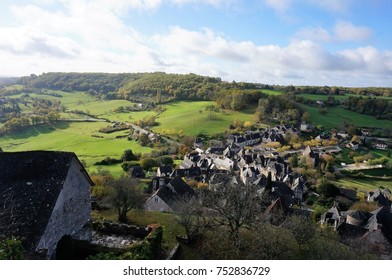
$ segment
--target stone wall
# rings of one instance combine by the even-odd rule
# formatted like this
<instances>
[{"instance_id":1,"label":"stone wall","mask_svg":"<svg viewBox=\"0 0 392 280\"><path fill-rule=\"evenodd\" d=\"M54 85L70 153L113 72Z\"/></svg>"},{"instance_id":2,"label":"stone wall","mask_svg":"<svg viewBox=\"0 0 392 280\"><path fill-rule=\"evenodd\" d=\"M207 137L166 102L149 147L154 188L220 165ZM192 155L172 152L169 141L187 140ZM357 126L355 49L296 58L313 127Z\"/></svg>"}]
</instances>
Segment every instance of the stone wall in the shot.
<instances>
[{"instance_id":1,"label":"stone wall","mask_svg":"<svg viewBox=\"0 0 392 280\"><path fill-rule=\"evenodd\" d=\"M144 227L140 226L123 224L115 223L107 221L94 221L92 224L94 230L100 232L107 234L121 235L126 236L132 236L139 239L143 239L150 233L152 229L148 227Z\"/></svg>"},{"instance_id":2,"label":"stone wall","mask_svg":"<svg viewBox=\"0 0 392 280\"><path fill-rule=\"evenodd\" d=\"M69 170L61 192L58 198L45 231L35 251L46 251L48 260L54 258L58 241L64 236L67 235L85 240L90 242L91 236L91 230L88 225L91 218L90 184L86 176L82 171L83 168L77 159L73 158L71 162Z\"/></svg>"}]
</instances>

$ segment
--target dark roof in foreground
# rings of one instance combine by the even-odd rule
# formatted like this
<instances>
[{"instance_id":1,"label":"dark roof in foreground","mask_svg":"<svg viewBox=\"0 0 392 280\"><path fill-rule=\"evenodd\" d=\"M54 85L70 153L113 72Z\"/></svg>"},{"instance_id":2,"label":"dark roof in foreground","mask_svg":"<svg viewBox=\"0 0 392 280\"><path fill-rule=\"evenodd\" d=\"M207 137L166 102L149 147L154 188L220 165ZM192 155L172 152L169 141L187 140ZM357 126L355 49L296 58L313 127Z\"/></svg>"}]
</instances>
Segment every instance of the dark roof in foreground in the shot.
<instances>
[{"instance_id":1,"label":"dark roof in foreground","mask_svg":"<svg viewBox=\"0 0 392 280\"><path fill-rule=\"evenodd\" d=\"M35 248L46 227L65 180L73 158L77 159L74 153L66 152L41 151L0 153L0 216L3 226L0 225L0 233L8 236L12 235L22 238L24 244L32 249Z\"/></svg>"},{"instance_id":2,"label":"dark roof in foreground","mask_svg":"<svg viewBox=\"0 0 392 280\"><path fill-rule=\"evenodd\" d=\"M156 194L171 207L175 207L177 203L183 199L187 199L193 196L194 196L195 192L194 191L181 177L178 176L173 179L166 185L160 188L159 189Z\"/></svg>"}]
</instances>

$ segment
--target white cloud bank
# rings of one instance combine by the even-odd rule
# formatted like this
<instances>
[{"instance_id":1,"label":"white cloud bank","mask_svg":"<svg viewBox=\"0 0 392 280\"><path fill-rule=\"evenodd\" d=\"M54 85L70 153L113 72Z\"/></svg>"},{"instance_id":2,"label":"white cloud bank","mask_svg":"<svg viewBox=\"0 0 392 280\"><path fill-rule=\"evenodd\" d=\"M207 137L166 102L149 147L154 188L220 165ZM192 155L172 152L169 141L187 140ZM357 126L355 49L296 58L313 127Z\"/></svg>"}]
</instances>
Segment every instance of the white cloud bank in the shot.
<instances>
[{"instance_id":1,"label":"white cloud bank","mask_svg":"<svg viewBox=\"0 0 392 280\"><path fill-rule=\"evenodd\" d=\"M0 27L0 62L2 66L0 75L25 75L53 71L112 72L141 72L162 71L174 73L195 73L222 77L227 80L252 81L274 84L300 84L362 86L376 85L381 86L392 86L392 52L378 50L370 46L360 48L343 50L333 53L329 52L320 44L306 38L294 40L287 46L271 45L258 45L250 41L234 41L207 28L200 30L188 30L178 26L172 27L165 33L146 37L124 24L120 7L128 1L117 1L104 8L91 1L61 0L67 4L65 10L50 11L31 5L16 8L12 10L19 23L19 27ZM362 39L370 35L348 23L337 23L334 35L339 38L339 30L348 29L354 30L351 40ZM136 1L138 10L141 4L152 7L161 1ZM329 33L318 32L321 37L333 36Z\"/></svg>"},{"instance_id":2,"label":"white cloud bank","mask_svg":"<svg viewBox=\"0 0 392 280\"><path fill-rule=\"evenodd\" d=\"M338 21L334 27L332 32L329 32L328 30L321 27L312 27L304 28L297 32L296 37L320 42L346 41L361 42L366 41L372 37L373 33L371 29L364 26L356 26L350 22L346 21Z\"/></svg>"}]
</instances>

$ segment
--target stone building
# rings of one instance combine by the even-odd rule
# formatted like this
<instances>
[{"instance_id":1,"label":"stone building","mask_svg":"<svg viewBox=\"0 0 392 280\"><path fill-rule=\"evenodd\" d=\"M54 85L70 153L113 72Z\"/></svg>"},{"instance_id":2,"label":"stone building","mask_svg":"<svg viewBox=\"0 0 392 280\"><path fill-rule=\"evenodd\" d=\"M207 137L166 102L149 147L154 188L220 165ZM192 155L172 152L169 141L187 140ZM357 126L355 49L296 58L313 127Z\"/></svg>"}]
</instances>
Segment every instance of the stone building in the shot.
<instances>
[{"instance_id":1,"label":"stone building","mask_svg":"<svg viewBox=\"0 0 392 280\"><path fill-rule=\"evenodd\" d=\"M91 229L87 226L90 221L91 210L90 189L93 183L82 165L74 153L47 151L33 151L27 152L0 153L0 235L7 237L13 236L21 240L25 250L26 258L56 259L56 249L59 242L65 236L87 241L91 240Z\"/></svg>"},{"instance_id":2,"label":"stone building","mask_svg":"<svg viewBox=\"0 0 392 280\"><path fill-rule=\"evenodd\" d=\"M159 186L158 190L145 202L144 209L151 211L160 211L171 212L175 211L175 209L179 202L189 199L195 195L194 191L182 178L177 176L166 184Z\"/></svg>"}]
</instances>

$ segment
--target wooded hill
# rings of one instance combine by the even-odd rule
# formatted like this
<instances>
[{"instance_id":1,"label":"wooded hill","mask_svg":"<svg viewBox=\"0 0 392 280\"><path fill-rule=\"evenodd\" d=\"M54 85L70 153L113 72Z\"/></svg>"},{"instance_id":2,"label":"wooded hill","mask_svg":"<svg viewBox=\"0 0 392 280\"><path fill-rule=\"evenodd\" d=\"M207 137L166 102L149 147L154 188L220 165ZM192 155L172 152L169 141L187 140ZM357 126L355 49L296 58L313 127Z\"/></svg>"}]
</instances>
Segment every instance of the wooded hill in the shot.
<instances>
[{"instance_id":1,"label":"wooded hill","mask_svg":"<svg viewBox=\"0 0 392 280\"><path fill-rule=\"evenodd\" d=\"M273 86L254 83L234 82L226 82L217 77L211 77L192 74L168 74L161 72L153 73L123 73L119 74L97 73L45 73L41 75L32 75L20 78L18 83L33 91L39 91L43 89L69 91L83 91L102 99L124 99L136 102L148 102L154 104L160 104L175 100L203 100L216 101L218 107L225 109L241 110L250 106L255 107L259 105L259 116L271 116L272 111L266 105L278 103L287 105L278 107L284 107L284 112L278 113L275 109L275 118L279 118L282 113L291 115L290 120L302 114L301 109L290 101L294 99L297 103L307 104L316 102L302 97L301 95L324 95L329 96L326 106L341 106L345 109L359 113L375 116L380 119L391 119L392 93L392 88L356 88L317 86L296 87L292 86ZM272 97L262 91L272 89L285 93L279 98ZM332 97L344 96L350 97L345 100L336 100ZM265 102L258 103L262 98Z\"/></svg>"},{"instance_id":2,"label":"wooded hill","mask_svg":"<svg viewBox=\"0 0 392 280\"><path fill-rule=\"evenodd\" d=\"M262 94L261 89L269 89L269 85L263 85L252 83L223 82L220 78L196 75L197 74L168 74L160 72L154 73L141 73L119 74L93 73L45 73L41 75L32 75L20 78L19 83L30 89L43 89L69 91L84 91L94 95L101 95L106 99L146 100L146 99L157 104L173 100L211 100L216 101L222 108L238 110L243 108L250 104L256 105Z\"/></svg>"}]
</instances>

